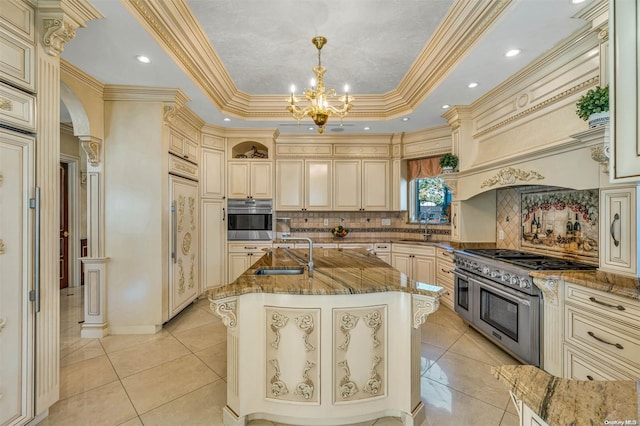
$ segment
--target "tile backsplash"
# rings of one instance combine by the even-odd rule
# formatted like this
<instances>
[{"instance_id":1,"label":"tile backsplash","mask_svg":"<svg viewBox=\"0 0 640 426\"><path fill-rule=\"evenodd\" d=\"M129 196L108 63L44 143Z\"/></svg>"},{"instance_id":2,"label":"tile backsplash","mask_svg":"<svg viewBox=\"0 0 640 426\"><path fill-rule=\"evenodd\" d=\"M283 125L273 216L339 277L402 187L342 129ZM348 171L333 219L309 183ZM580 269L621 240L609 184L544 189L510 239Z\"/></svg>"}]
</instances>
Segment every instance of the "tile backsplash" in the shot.
<instances>
[{"instance_id":1,"label":"tile backsplash","mask_svg":"<svg viewBox=\"0 0 640 426\"><path fill-rule=\"evenodd\" d=\"M594 262L598 260L598 235L599 231L598 220L598 190L570 190L541 187L525 186L500 189L497 193L497 248L542 252L550 256L569 255L585 261ZM568 223L571 223L572 230L568 231ZM532 230L534 218L537 226ZM579 227L575 225L577 215ZM501 230L505 238L501 239Z\"/></svg>"},{"instance_id":2,"label":"tile backsplash","mask_svg":"<svg viewBox=\"0 0 640 426\"><path fill-rule=\"evenodd\" d=\"M288 218L292 234L296 236L305 236L313 238L331 238L331 229L336 226L341 225L350 230L349 237L353 239L370 237L384 239L419 238L423 228L418 230L418 224L408 223L407 211L364 212L338 212L334 211L320 212L300 212L276 211L275 218ZM428 231L431 235L430 241L450 241L450 224L428 224ZM328 224L324 225L325 218Z\"/></svg>"}]
</instances>

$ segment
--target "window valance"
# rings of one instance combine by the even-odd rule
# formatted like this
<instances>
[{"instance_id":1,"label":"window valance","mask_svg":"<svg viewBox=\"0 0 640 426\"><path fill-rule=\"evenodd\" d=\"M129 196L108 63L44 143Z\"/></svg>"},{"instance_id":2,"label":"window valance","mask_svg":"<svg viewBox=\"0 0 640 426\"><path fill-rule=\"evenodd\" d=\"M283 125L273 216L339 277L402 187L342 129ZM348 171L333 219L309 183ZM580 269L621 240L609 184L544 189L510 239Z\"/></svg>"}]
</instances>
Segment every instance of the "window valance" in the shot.
<instances>
[{"instance_id":1,"label":"window valance","mask_svg":"<svg viewBox=\"0 0 640 426\"><path fill-rule=\"evenodd\" d=\"M439 164L440 156L430 157L421 159L409 160L408 163L408 180L411 181L415 179L426 178L431 178L436 177L442 173L442 169Z\"/></svg>"}]
</instances>

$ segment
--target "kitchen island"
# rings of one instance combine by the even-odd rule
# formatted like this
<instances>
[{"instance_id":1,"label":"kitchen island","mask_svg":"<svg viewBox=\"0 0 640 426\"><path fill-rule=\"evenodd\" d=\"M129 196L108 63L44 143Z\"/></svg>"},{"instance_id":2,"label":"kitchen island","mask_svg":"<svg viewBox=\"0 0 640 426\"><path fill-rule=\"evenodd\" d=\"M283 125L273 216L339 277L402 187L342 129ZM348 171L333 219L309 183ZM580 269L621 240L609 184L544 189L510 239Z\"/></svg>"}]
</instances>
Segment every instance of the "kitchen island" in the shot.
<instances>
[{"instance_id":1,"label":"kitchen island","mask_svg":"<svg viewBox=\"0 0 640 426\"><path fill-rule=\"evenodd\" d=\"M341 425L390 416L400 417L405 425L420 425L426 423L424 408L420 398L420 328L427 316L438 308L443 289L429 284L412 282L404 275L365 250L316 249L313 254L315 269L309 274L307 249L275 249L268 252L234 282L207 292L211 308L227 327L227 403L223 415L225 425L244 425L249 420L258 418L298 425Z\"/></svg>"}]
</instances>

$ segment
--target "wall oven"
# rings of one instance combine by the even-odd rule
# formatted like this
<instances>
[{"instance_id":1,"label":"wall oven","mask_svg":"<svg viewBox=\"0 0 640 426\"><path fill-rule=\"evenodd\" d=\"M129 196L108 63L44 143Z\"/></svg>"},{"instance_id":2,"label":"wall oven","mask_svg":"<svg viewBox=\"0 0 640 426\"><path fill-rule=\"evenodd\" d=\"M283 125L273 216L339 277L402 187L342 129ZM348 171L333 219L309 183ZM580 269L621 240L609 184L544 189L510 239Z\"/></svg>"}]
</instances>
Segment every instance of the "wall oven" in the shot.
<instances>
[{"instance_id":1,"label":"wall oven","mask_svg":"<svg viewBox=\"0 0 640 426\"><path fill-rule=\"evenodd\" d=\"M273 240L273 209L272 200L236 199L229 199L227 204L228 212L227 218L228 228L228 240Z\"/></svg>"}]
</instances>

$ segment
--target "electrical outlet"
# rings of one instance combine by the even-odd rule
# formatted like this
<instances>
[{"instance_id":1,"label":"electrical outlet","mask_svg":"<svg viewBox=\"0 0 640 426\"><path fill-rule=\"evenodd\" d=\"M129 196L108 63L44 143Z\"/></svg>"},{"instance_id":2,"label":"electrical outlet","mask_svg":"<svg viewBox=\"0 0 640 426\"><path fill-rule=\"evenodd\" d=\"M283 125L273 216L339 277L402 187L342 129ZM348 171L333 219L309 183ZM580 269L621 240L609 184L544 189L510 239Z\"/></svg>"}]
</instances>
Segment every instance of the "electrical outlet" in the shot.
<instances>
[{"instance_id":1,"label":"electrical outlet","mask_svg":"<svg viewBox=\"0 0 640 426\"><path fill-rule=\"evenodd\" d=\"M499 238L500 240L504 240L505 236L504 232L505 231L501 230L499 232Z\"/></svg>"},{"instance_id":2,"label":"electrical outlet","mask_svg":"<svg viewBox=\"0 0 640 426\"><path fill-rule=\"evenodd\" d=\"M328 219L324 219L323 224L324 226L328 226L329 225L329 221Z\"/></svg>"},{"instance_id":3,"label":"electrical outlet","mask_svg":"<svg viewBox=\"0 0 640 426\"><path fill-rule=\"evenodd\" d=\"M388 218L381 220L381 224L384 226L390 226L391 224L391 220Z\"/></svg>"}]
</instances>

